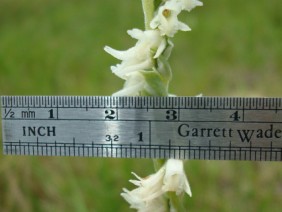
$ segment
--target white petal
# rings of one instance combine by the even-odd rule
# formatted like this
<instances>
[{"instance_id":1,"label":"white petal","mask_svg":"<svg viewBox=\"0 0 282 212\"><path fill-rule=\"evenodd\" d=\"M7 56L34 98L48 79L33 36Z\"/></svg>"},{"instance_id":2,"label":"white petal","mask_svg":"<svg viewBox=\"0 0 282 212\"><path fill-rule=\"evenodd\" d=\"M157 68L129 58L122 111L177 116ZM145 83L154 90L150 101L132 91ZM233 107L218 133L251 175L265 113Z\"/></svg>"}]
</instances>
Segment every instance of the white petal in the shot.
<instances>
[{"instance_id":1,"label":"white petal","mask_svg":"<svg viewBox=\"0 0 282 212\"><path fill-rule=\"evenodd\" d=\"M162 39L160 44L158 48L156 54L155 52L154 58L157 58L162 54L166 47L166 43L165 39Z\"/></svg>"},{"instance_id":2,"label":"white petal","mask_svg":"<svg viewBox=\"0 0 282 212\"><path fill-rule=\"evenodd\" d=\"M189 26L182 22L178 22L178 29L182 31L191 31L191 28Z\"/></svg>"},{"instance_id":3,"label":"white petal","mask_svg":"<svg viewBox=\"0 0 282 212\"><path fill-rule=\"evenodd\" d=\"M190 11L197 6L203 6L203 3L197 0L177 0L180 1L182 5L182 9L185 10Z\"/></svg>"},{"instance_id":4,"label":"white petal","mask_svg":"<svg viewBox=\"0 0 282 212\"><path fill-rule=\"evenodd\" d=\"M131 172L138 180L142 180L143 179L136 174L137 173L132 172Z\"/></svg>"},{"instance_id":5,"label":"white petal","mask_svg":"<svg viewBox=\"0 0 282 212\"><path fill-rule=\"evenodd\" d=\"M197 97L203 97L203 94L201 93L196 96Z\"/></svg>"},{"instance_id":6,"label":"white petal","mask_svg":"<svg viewBox=\"0 0 282 212\"><path fill-rule=\"evenodd\" d=\"M174 45L170 39L167 39L168 44L167 45L165 51L163 53L164 59L165 57L167 61L168 60L171 54L172 48L173 50Z\"/></svg>"},{"instance_id":7,"label":"white petal","mask_svg":"<svg viewBox=\"0 0 282 212\"><path fill-rule=\"evenodd\" d=\"M165 168L166 166L166 172L164 178L164 184L162 188L165 192L170 191L176 192L177 195L179 195L185 191L189 196L193 196L192 195L188 180L184 171L183 165L183 161L174 159L169 159L166 163Z\"/></svg>"},{"instance_id":8,"label":"white petal","mask_svg":"<svg viewBox=\"0 0 282 212\"><path fill-rule=\"evenodd\" d=\"M116 50L108 46L105 46L104 49L106 52L110 54L114 57L120 60L123 60L127 58L128 56L126 55L128 55L127 51L122 51Z\"/></svg>"},{"instance_id":9,"label":"white petal","mask_svg":"<svg viewBox=\"0 0 282 212\"><path fill-rule=\"evenodd\" d=\"M128 88L129 87L125 88L124 88L112 94L112 96L139 96L140 88L142 88L142 86L138 85L135 86Z\"/></svg>"},{"instance_id":10,"label":"white petal","mask_svg":"<svg viewBox=\"0 0 282 212\"><path fill-rule=\"evenodd\" d=\"M142 200L141 196L138 194L138 190L136 189L132 191L126 190L128 189L123 189L123 193L121 193L121 195L131 206L131 208L135 208L136 209L140 208L145 207L146 203L146 202Z\"/></svg>"},{"instance_id":11,"label":"white petal","mask_svg":"<svg viewBox=\"0 0 282 212\"><path fill-rule=\"evenodd\" d=\"M170 10L174 10L173 11L177 12L178 15L180 13L182 8L180 7L182 7L182 3L179 2L179 0L169 0L171 1L167 1L164 6L166 6L164 7Z\"/></svg>"},{"instance_id":12,"label":"white petal","mask_svg":"<svg viewBox=\"0 0 282 212\"><path fill-rule=\"evenodd\" d=\"M129 30L126 32L133 38L137 39L138 40L142 39L142 38L144 34L144 32L142 30L134 28L135 29Z\"/></svg>"},{"instance_id":13,"label":"white petal","mask_svg":"<svg viewBox=\"0 0 282 212\"><path fill-rule=\"evenodd\" d=\"M113 96L138 96L140 91L142 91L144 87L145 81L143 76L139 72L135 72L131 74L130 73L127 77L127 80L124 85L123 89L113 94Z\"/></svg>"},{"instance_id":14,"label":"white petal","mask_svg":"<svg viewBox=\"0 0 282 212\"><path fill-rule=\"evenodd\" d=\"M150 27L153 29L156 29L160 24L159 17L157 16L155 16L150 23Z\"/></svg>"},{"instance_id":15,"label":"white petal","mask_svg":"<svg viewBox=\"0 0 282 212\"><path fill-rule=\"evenodd\" d=\"M152 65L152 61L150 60L146 60L139 63L135 63L131 64L123 63L119 65L111 67L112 71L112 72L118 76L123 79L127 79L127 75L133 72L140 71L140 70L149 69Z\"/></svg>"}]
</instances>

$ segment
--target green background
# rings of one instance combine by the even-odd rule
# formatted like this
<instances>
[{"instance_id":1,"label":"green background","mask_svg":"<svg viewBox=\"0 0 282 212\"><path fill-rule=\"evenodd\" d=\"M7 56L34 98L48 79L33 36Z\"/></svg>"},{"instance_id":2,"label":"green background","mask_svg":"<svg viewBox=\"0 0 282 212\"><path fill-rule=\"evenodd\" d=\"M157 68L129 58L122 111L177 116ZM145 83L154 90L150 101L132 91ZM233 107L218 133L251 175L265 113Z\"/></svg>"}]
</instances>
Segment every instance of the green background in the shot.
<instances>
[{"instance_id":1,"label":"green background","mask_svg":"<svg viewBox=\"0 0 282 212\"><path fill-rule=\"evenodd\" d=\"M127 49L136 42L126 34L126 30L134 28L143 28L143 17L140 0L105 0L101 1L49 0L0 0L0 95L110 95L122 87L123 81L112 74L109 67L119 62L103 51L105 44L117 49ZM206 0L203 7L198 7L190 13L182 14L179 18L191 27L192 31L187 33L179 32L173 40L175 45L170 61L174 74L170 92L182 96L192 96L202 93L207 96L282 96L282 1L275 0L246 1ZM123 187L134 188L127 180L133 177L129 172L133 171L144 177L153 172L151 160L139 159L108 159L86 158L6 156L0 154L0 211L130 211L126 202L119 196ZM192 189L193 198L185 197L185 205L192 211L279 211L282 207L282 163L273 162L186 161L186 169Z\"/></svg>"}]
</instances>

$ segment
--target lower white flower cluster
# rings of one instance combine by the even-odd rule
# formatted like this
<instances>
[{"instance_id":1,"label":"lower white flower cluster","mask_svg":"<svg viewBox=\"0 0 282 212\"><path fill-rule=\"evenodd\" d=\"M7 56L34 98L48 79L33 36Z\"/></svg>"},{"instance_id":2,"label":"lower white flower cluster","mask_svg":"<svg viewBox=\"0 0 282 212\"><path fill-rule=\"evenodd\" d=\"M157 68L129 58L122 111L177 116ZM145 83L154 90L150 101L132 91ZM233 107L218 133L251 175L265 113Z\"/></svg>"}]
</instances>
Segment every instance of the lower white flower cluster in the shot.
<instances>
[{"instance_id":1,"label":"lower white flower cluster","mask_svg":"<svg viewBox=\"0 0 282 212\"><path fill-rule=\"evenodd\" d=\"M155 13L155 15L150 24L151 29L143 31L138 29L128 30L128 33L132 38L137 39L136 45L124 51L119 51L107 46L103 49L116 58L122 61L121 63L111 67L112 72L126 81L124 88L113 95L124 96L140 96L144 94L153 96L154 95L168 95L167 90L163 90L153 91L158 86L150 86L147 80L152 78L156 81L168 83L171 77L165 78L168 76L163 75L157 65L161 63L158 59L162 56L168 59L173 45L169 38L174 36L177 31L187 31L191 30L187 25L179 21L177 17L182 10L191 11L194 7L204 5L199 0L163 0L163 3L158 8ZM144 74L146 71L146 78Z\"/></svg>"},{"instance_id":2,"label":"lower white flower cluster","mask_svg":"<svg viewBox=\"0 0 282 212\"><path fill-rule=\"evenodd\" d=\"M124 189L122 190L125 191L121 194L131 206L131 208L136 209L140 212L148 212L157 211L161 212L166 211L167 204L165 201L163 194L170 192L175 192L177 196L185 193L192 197L192 195L188 180L184 171L183 165L183 161L173 159L169 159L162 168L160 168L158 172L143 179L133 173L138 180L130 180L130 182L139 187L131 191Z\"/></svg>"}]
</instances>

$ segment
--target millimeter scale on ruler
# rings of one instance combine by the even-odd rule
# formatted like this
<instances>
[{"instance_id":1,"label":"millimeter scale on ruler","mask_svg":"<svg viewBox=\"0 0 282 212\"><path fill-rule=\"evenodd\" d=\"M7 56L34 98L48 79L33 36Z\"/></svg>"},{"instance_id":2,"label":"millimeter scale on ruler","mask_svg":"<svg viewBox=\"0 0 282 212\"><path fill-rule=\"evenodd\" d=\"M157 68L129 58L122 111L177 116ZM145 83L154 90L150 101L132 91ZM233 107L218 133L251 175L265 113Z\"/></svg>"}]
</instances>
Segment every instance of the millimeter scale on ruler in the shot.
<instances>
[{"instance_id":1,"label":"millimeter scale on ruler","mask_svg":"<svg viewBox=\"0 0 282 212\"><path fill-rule=\"evenodd\" d=\"M3 137L3 154L14 155L69 156L128 158L168 158L214 160L242 160L265 161L282 161L282 98L251 98L229 97L121 97L99 96L1 96L1 102Z\"/></svg>"}]
</instances>

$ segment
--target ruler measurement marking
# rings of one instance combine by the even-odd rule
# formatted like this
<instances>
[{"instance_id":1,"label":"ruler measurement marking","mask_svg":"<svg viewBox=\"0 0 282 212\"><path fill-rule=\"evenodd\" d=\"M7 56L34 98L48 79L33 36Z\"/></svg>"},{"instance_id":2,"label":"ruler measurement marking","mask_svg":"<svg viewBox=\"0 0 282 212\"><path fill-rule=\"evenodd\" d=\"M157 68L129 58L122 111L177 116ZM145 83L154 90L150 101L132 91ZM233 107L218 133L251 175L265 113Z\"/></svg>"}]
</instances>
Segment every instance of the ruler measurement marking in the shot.
<instances>
[{"instance_id":1,"label":"ruler measurement marking","mask_svg":"<svg viewBox=\"0 0 282 212\"><path fill-rule=\"evenodd\" d=\"M272 159L273 153L272 155L273 152L272 147L273 143L272 145L273 142L271 140L270 147L270 161L274 160Z\"/></svg>"},{"instance_id":2,"label":"ruler measurement marking","mask_svg":"<svg viewBox=\"0 0 282 212\"><path fill-rule=\"evenodd\" d=\"M74 144L71 142L67 143L63 142L59 142L55 141L53 143L47 142L49 143L41 142L26 142L19 141L15 142L4 142L4 145L22 145L20 146L28 145L28 144L32 146L46 146L46 144L49 146L55 146L69 144ZM260 146L253 147L252 145L251 150L254 150L259 151L260 148L265 149L263 150L272 149L274 151L273 152L282 150L281 149L281 147L274 148L274 147L271 148L271 146L267 147L258 147ZM178 145L151 145L152 149L153 148L160 147L168 147L172 148L179 147ZM211 146L212 148L216 148L216 149L220 148L224 148L227 150L229 150L229 145L227 146ZM250 147L245 147L241 146L239 147L230 147L233 149L238 149L243 148L246 150L250 150ZM86 145L91 146L91 143L84 143L78 144L76 142L74 146L81 146L82 144ZM141 145L135 144L137 145L132 144L131 143L132 147L139 146L137 147L142 146L149 147L150 145ZM111 144L96 143L98 144L94 144L95 147L95 145L100 146L98 145L110 146ZM181 146L181 148L188 150L189 150L189 146L188 147L184 146ZM201 147L204 148L209 149L210 146L208 145L204 146L200 146ZM199 147L198 145L194 146L191 146L190 148L197 148ZM113 144L113 146L118 146L123 144ZM130 144L127 145L128 146L130 146ZM126 146L126 145L122 145L125 146Z\"/></svg>"},{"instance_id":3,"label":"ruler measurement marking","mask_svg":"<svg viewBox=\"0 0 282 212\"><path fill-rule=\"evenodd\" d=\"M54 143L42 143L40 144L36 142L5 142L6 147L8 145L12 147L15 146L26 146L30 149L34 148L33 149L38 146L44 147L62 147L72 143L62 143L55 141L54 142ZM245 153L251 150L251 153L260 152L264 152L265 154L268 149L272 149L272 152L281 152L281 148L274 148L276 149L270 147L266 148L267 147L232 147L231 149L234 149L234 151L238 149L242 151L242 148ZM152 145L153 148L160 148L166 150L176 150L180 148L179 147L171 145ZM224 156L224 151L225 153L225 157L227 157L226 155L230 150L230 147L226 146L227 147L217 146L213 146L214 150L218 151L222 150L223 154L223 158ZM199 152L202 151L208 151L209 147L210 146L193 146L189 148L191 149ZM112 144L112 146L115 147L119 147L127 149L131 147L131 148L142 147L139 145L133 145L131 142L131 145L126 145ZM74 143L76 144L70 147L77 148L83 148L81 147L87 148L88 144L84 143L80 144ZM106 148L104 149L109 148L110 144L95 144L96 146ZM190 149L186 147L181 147L181 150L188 150ZM150 146L145 144L144 148L148 148Z\"/></svg>"},{"instance_id":4,"label":"ruler measurement marking","mask_svg":"<svg viewBox=\"0 0 282 212\"><path fill-rule=\"evenodd\" d=\"M152 143L152 130L151 121L148 121L149 127L149 146L153 145L152 144L151 141ZM141 146L141 145L140 144L140 146ZM150 152L151 154L151 151ZM150 156L151 156L151 155L150 154Z\"/></svg>"},{"instance_id":5,"label":"ruler measurement marking","mask_svg":"<svg viewBox=\"0 0 282 212\"><path fill-rule=\"evenodd\" d=\"M57 105L50 106L45 106L45 107L41 105L40 107L34 106L13 106L5 105L1 107L4 109L10 108L25 109L33 109L31 108L38 109L42 109L46 108L48 109L52 108L65 109L84 109L86 108L85 106L77 107L69 106L69 107L66 105L60 106L56 104ZM234 111L234 109L226 108L209 108L211 107L199 108L187 107L185 108L177 107L173 109L179 110L187 110L191 109L196 110L200 110L219 111ZM263 108L265 109L257 108L248 108L244 107L235 109L235 110L250 111L272 111L276 113L282 111L282 107L280 110L277 105L275 108ZM111 108L133 110L137 110L135 109L137 108L128 108L122 107L117 105L116 107L102 107L106 109L106 108L110 109ZM142 107L138 108L137 109L155 110L159 110L160 108L156 107ZM96 109L101 109L101 107L87 107L87 108ZM166 108L161 108L165 110L172 109L171 107L164 107Z\"/></svg>"},{"instance_id":6,"label":"ruler measurement marking","mask_svg":"<svg viewBox=\"0 0 282 212\"><path fill-rule=\"evenodd\" d=\"M132 109L137 109L135 108L144 109L160 109L158 102L157 106L155 100L148 100L147 103L149 104L141 104L134 106L131 101L131 107L126 107L125 103L117 104L114 106L98 106L100 105L95 106L90 104L81 105L83 104L77 103L79 105L72 105L75 103L71 102L62 101L62 103L58 102L52 102L52 104L48 101L53 101L48 99L45 105L42 103L38 103L38 105L34 105L34 103L25 103L21 104L21 99L18 97L16 103L12 104L11 105L10 98L2 98L2 108L11 108L9 107L18 108L51 108L55 107L62 108L70 108L68 109L77 108L118 108L125 109L123 108ZM232 108L231 106L225 107L220 107L217 105L212 105L212 103L208 105L204 105L204 103L197 103L195 100L194 103L196 105L191 105L187 104L183 106L183 103L174 103L174 105L169 106L161 107L161 109L170 109L174 108L185 109L192 109L199 110L203 109L218 110L235 110L233 109L240 110L257 110L266 111L270 110L277 111L282 111L281 101L270 99L270 101L276 101L275 105L271 106L269 105L266 109L265 107L259 108L257 104L252 105L250 104L238 106ZM202 107L196 104L201 104L204 106ZM241 101L241 99L236 99L237 101ZM119 100L119 102L124 102L123 100ZM197 98L202 99L202 96ZM209 100L215 103L212 99ZM74 101L68 99L67 101ZM57 101L61 101L58 98ZM150 101L155 101L151 103ZM243 99L242 101L246 102ZM44 99L41 100L44 101ZM133 101L133 99L130 100ZM270 104L272 103L267 103Z\"/></svg>"},{"instance_id":7,"label":"ruler measurement marking","mask_svg":"<svg viewBox=\"0 0 282 212\"><path fill-rule=\"evenodd\" d=\"M59 108L57 103L56 108L56 118L58 121L59 117Z\"/></svg>"},{"instance_id":8,"label":"ruler measurement marking","mask_svg":"<svg viewBox=\"0 0 282 212\"><path fill-rule=\"evenodd\" d=\"M39 152L38 146L39 148L38 141L39 143L39 138L37 136L36 141L36 148L38 156L39 155L38 151Z\"/></svg>"}]
</instances>

